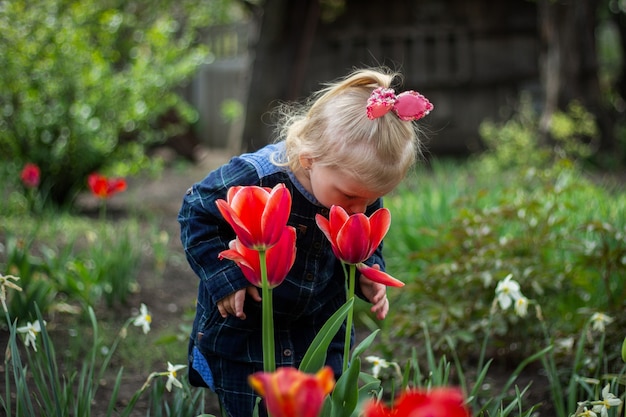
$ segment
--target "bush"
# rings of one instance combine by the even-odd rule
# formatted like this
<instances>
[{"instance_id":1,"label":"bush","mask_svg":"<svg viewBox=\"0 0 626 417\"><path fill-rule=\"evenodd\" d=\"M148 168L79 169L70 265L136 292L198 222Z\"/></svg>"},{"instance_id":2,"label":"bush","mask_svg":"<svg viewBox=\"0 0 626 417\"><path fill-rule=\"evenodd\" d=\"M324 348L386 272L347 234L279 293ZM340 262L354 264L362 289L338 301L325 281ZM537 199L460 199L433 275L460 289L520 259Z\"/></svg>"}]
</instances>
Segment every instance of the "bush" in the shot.
<instances>
[{"instance_id":1,"label":"bush","mask_svg":"<svg viewBox=\"0 0 626 417\"><path fill-rule=\"evenodd\" d=\"M197 31L213 21L226 18L224 11L226 0L211 3L210 8L199 0L178 1L174 0L149 1L93 0L82 1L44 0L36 2L17 0L3 3L0 7L0 122L0 156L4 159L20 166L29 161L41 167L41 192L47 200L60 204L69 203L84 185L87 175L97 170L124 177L149 166L150 161L144 156L146 147L163 141L197 118L196 112L173 90L192 75L207 53L206 49L197 43ZM168 112L181 122L159 126L159 119Z\"/></svg>"},{"instance_id":2,"label":"bush","mask_svg":"<svg viewBox=\"0 0 626 417\"><path fill-rule=\"evenodd\" d=\"M526 108L502 125L486 124L482 131L489 146L488 151L473 158L461 168L434 163L434 172L420 171L416 177L419 187L410 179L386 204L392 212L393 220L385 248L390 271L393 275L408 282L406 288L397 294L390 332L389 349L406 349L406 344L394 345L392 341L420 335L422 323L429 323L435 349L445 349L449 343L458 344L460 352L472 352L486 330L485 317L489 316L496 284L510 274L520 283L523 292L542 308L547 325L555 338L567 338L581 329L591 313L597 311L622 318L626 299L623 281L626 271L626 224L622 214L626 209L626 193L608 189L590 180L572 157L589 155L581 138L593 133L590 122L578 107L572 107L569 114L559 114L556 125L559 129L552 147L539 141L536 116ZM503 353L527 355L540 349L532 340L543 340L540 322L522 325L518 317L508 316L492 325L496 337L489 349Z\"/></svg>"}]
</instances>

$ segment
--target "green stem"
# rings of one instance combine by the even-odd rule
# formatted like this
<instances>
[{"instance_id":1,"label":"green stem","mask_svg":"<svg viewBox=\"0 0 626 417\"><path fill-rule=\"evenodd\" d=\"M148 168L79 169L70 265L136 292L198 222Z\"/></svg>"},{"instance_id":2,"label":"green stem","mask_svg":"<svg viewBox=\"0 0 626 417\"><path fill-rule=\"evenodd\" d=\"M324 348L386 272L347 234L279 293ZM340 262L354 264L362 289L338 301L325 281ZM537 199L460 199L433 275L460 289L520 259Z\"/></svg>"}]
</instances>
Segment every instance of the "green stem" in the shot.
<instances>
[{"instance_id":1,"label":"green stem","mask_svg":"<svg viewBox=\"0 0 626 417\"><path fill-rule=\"evenodd\" d=\"M273 324L273 305L272 292L269 284L267 275L266 254L265 250L259 251L262 285L262 334L263 352L264 372L272 372L276 370L275 359L274 330Z\"/></svg>"},{"instance_id":2,"label":"green stem","mask_svg":"<svg viewBox=\"0 0 626 417\"><path fill-rule=\"evenodd\" d=\"M486 350L490 336L491 331L493 322L493 317L495 313L495 305L498 300L494 299L489 315L487 325L485 329L485 333L481 347L480 352L478 364L477 368L479 372L483 369L484 364L485 360Z\"/></svg>"},{"instance_id":3,"label":"green stem","mask_svg":"<svg viewBox=\"0 0 626 417\"><path fill-rule=\"evenodd\" d=\"M100 199L99 215L101 226L103 230L104 231L106 223L106 212L107 208L106 206L106 202L104 199Z\"/></svg>"},{"instance_id":4,"label":"green stem","mask_svg":"<svg viewBox=\"0 0 626 417\"><path fill-rule=\"evenodd\" d=\"M343 366L343 372L347 372L346 371L348 367L350 348L351 335L351 331L353 319L353 312L354 308L352 307L348 312L346 320L346 328L344 349ZM355 285L356 265L349 265L348 290L348 294L347 301L348 301L354 298L355 290Z\"/></svg>"}]
</instances>

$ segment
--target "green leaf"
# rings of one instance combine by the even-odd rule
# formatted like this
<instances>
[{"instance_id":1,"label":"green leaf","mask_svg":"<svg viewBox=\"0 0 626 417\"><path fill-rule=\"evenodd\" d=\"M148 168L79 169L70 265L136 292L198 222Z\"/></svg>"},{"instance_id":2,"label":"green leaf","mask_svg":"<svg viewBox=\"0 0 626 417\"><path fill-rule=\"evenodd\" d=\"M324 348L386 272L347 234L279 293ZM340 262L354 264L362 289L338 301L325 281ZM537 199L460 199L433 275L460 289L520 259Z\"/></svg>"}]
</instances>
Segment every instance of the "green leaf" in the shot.
<instances>
[{"instance_id":1,"label":"green leaf","mask_svg":"<svg viewBox=\"0 0 626 417\"><path fill-rule=\"evenodd\" d=\"M359 399L358 382L359 375L360 373L361 363L359 358L355 358L350 364L346 372L339 378L331 395L332 405L332 411L331 415L334 417L350 417L356 408Z\"/></svg>"},{"instance_id":2,"label":"green leaf","mask_svg":"<svg viewBox=\"0 0 626 417\"><path fill-rule=\"evenodd\" d=\"M361 379L367 378L369 381L364 384L358 391L358 400L357 405L352 413L352 417L358 417L365 403L369 401L374 399L378 399L382 393L381 381L366 374L361 373Z\"/></svg>"},{"instance_id":3,"label":"green leaf","mask_svg":"<svg viewBox=\"0 0 626 417\"><path fill-rule=\"evenodd\" d=\"M310 345L300 365L299 370L306 373L314 373L320 370L325 364L327 350L329 345L344 321L354 302L354 299L350 299L329 318Z\"/></svg>"},{"instance_id":4,"label":"green leaf","mask_svg":"<svg viewBox=\"0 0 626 417\"><path fill-rule=\"evenodd\" d=\"M378 333L379 333L380 329L377 329L374 331L360 343L355 347L352 354L352 358L360 357L360 356L373 342Z\"/></svg>"}]
</instances>

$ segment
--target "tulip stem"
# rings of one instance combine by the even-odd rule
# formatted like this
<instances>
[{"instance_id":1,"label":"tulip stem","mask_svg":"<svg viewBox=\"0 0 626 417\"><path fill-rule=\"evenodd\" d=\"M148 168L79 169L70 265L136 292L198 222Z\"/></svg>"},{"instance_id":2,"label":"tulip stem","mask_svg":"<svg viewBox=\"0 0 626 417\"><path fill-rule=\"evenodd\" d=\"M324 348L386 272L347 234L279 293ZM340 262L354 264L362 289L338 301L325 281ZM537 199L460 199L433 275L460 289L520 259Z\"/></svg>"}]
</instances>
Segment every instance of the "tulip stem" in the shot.
<instances>
[{"instance_id":1,"label":"tulip stem","mask_svg":"<svg viewBox=\"0 0 626 417\"><path fill-rule=\"evenodd\" d=\"M343 366L343 372L345 373L348 367L350 350L351 334L352 325L353 319L353 312L354 308L352 307L348 312L346 320L346 328L344 349ZM348 292L347 301L352 300L355 294L355 284L356 266L352 264L349 265L348 288Z\"/></svg>"},{"instance_id":2,"label":"tulip stem","mask_svg":"<svg viewBox=\"0 0 626 417\"><path fill-rule=\"evenodd\" d=\"M263 352L264 372L274 372L276 367L275 362L275 348L274 337L273 314L273 303L272 292L268 280L266 260L266 250L260 250L259 252L262 286L262 340Z\"/></svg>"}]
</instances>

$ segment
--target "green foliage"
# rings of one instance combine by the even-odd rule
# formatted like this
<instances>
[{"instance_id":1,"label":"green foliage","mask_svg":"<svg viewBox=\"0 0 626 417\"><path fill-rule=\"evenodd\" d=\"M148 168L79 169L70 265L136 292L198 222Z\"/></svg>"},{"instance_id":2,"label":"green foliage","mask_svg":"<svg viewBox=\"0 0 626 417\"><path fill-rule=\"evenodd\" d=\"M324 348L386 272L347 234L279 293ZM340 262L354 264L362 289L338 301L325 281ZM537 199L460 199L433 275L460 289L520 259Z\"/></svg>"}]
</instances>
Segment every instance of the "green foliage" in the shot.
<instances>
[{"instance_id":1,"label":"green foliage","mask_svg":"<svg viewBox=\"0 0 626 417\"><path fill-rule=\"evenodd\" d=\"M193 74L208 52L198 41L198 31L212 22L228 18L226 0L208 3L201 0L70 1L60 0L29 1L17 0L3 3L0 12L0 68L0 156L20 167L26 162L33 162L42 169L41 195L48 201L68 204L85 184L86 175L95 171L124 176L131 175L152 165L145 155L146 147L163 141L183 129L197 118L196 112L173 90Z\"/></svg>"},{"instance_id":2,"label":"green foliage","mask_svg":"<svg viewBox=\"0 0 626 417\"><path fill-rule=\"evenodd\" d=\"M101 356L102 343L97 320L94 312L90 307L89 314L91 328L90 341L84 347L85 351L78 361L62 361L56 351L52 336L43 324L34 342L38 349L27 347L25 351L18 343L18 329L5 311L10 336L3 368L5 387L4 397L0 396L0 407L5 413L16 417L40 415L53 416L79 416L88 417L92 415L121 416L130 416L141 396L148 395L150 404L149 415L172 416L198 415L204 408L204 391L198 390L194 393L183 375L180 389L175 387L172 393L165 392L165 384L162 377L172 377L168 371L150 373L142 386L138 387L129 401L122 405L119 398L123 374L123 367L116 372L111 395L106 404L99 404L94 401L102 385L102 381L110 375L113 357L121 341L125 339L133 318L128 319L123 325L104 356ZM41 323L45 323L39 309L35 307L36 319Z\"/></svg>"},{"instance_id":3,"label":"green foliage","mask_svg":"<svg viewBox=\"0 0 626 417\"><path fill-rule=\"evenodd\" d=\"M13 295L8 304L11 316L24 320L33 320L34 306L38 305L43 314L56 310L74 310L77 304L82 307L99 305L103 301L108 308L124 305L130 294L137 290L136 276L143 247L155 247L161 257L165 256L161 243L162 235L155 227L146 236L140 233L138 221L132 219L112 224L66 215L56 215L51 212L46 212L31 224L26 216L19 222L15 222L16 217L3 217L0 225L5 232L0 237L0 270L20 277L22 291Z\"/></svg>"},{"instance_id":4,"label":"green foliage","mask_svg":"<svg viewBox=\"0 0 626 417\"><path fill-rule=\"evenodd\" d=\"M510 120L500 125L484 122L482 131L489 150L474 157L463 168L434 163L432 172L421 170L385 202L393 214L393 224L386 240L386 251L392 273L409 283L398 296L398 324L391 329L390 340L419 333L419 322L431 322L437 348L444 346L445 338L451 337L458 342L472 343L484 330L484 319L490 311L496 282L511 274L521 284L522 291L541 306L553 330L564 336L577 332L590 314L582 306L616 316L624 309L626 297L622 278L626 275L626 222L622 213L626 212L626 194L609 190L589 180L571 158L589 156L588 148L583 139L596 135L594 120L574 102L567 113L555 115L552 125L554 142L550 148L539 140L538 121L528 101L523 97L519 112ZM499 322L494 331L503 338L499 343L505 346L525 335L540 334L540 328L520 329L518 317L510 317ZM531 350L537 348L529 343L523 346Z\"/></svg>"},{"instance_id":5,"label":"green foliage","mask_svg":"<svg viewBox=\"0 0 626 417\"><path fill-rule=\"evenodd\" d=\"M584 110L574 103L566 113L554 115L549 143L540 138L539 123L529 102L525 102L511 120L501 124L484 123L481 130L489 150L471 158L468 163L456 166L433 161L432 170L421 169L385 201L392 214L392 228L384 241L389 273L408 283L401 291L391 293L391 311L382 333L383 341L379 346L385 357L406 357L414 348L419 359L426 355L421 323L428 323L433 352L467 358L493 355L510 357L517 363L542 351L541 362L551 375L555 407L562 402L557 414L565 417L579 396L590 392L582 384L584 374L602 379L599 373L616 369L617 353L609 352L598 361L585 359L598 354L597 344L585 343L589 334L580 337L580 355L575 358L560 345L574 338L585 328L592 313L603 312L618 322L607 328L606 341L612 345L624 337L614 330L624 326L623 312L626 307L624 279L626 275L626 194L623 189L611 189L591 180L581 168L580 159L591 155L595 124ZM493 316L496 284L511 273L532 305L527 318L513 313ZM489 344L480 350L480 341L489 339ZM462 366L470 366L464 358Z\"/></svg>"},{"instance_id":6,"label":"green foliage","mask_svg":"<svg viewBox=\"0 0 626 417\"><path fill-rule=\"evenodd\" d=\"M555 160L562 159L573 161L589 158L594 154L593 144L599 139L599 131L594 116L584 109L582 105L575 101L570 103L566 111L558 111L553 114L549 122L547 132L541 133L539 117L533 106L530 95L522 94L513 116L505 122L499 124L489 121L485 121L480 125L479 132L488 151L478 155L479 171L484 174L493 174L517 169L540 168L548 168Z\"/></svg>"}]
</instances>

